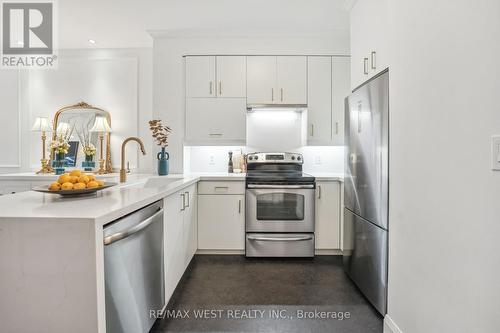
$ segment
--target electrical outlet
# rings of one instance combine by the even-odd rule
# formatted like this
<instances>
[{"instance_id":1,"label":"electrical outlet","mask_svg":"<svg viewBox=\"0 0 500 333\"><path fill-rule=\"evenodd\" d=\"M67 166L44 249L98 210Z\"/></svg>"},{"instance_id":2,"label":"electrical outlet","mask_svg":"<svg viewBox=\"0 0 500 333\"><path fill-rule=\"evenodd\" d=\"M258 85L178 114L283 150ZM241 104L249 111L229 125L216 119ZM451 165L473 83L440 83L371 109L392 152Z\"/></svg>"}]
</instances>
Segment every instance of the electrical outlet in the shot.
<instances>
[{"instance_id":1,"label":"electrical outlet","mask_svg":"<svg viewBox=\"0 0 500 333\"><path fill-rule=\"evenodd\" d=\"M213 155L210 155L209 160L209 165L215 165L215 159Z\"/></svg>"},{"instance_id":2,"label":"electrical outlet","mask_svg":"<svg viewBox=\"0 0 500 333\"><path fill-rule=\"evenodd\" d=\"M321 165L322 163L321 156L315 156L314 160L314 164L317 165Z\"/></svg>"},{"instance_id":3,"label":"electrical outlet","mask_svg":"<svg viewBox=\"0 0 500 333\"><path fill-rule=\"evenodd\" d=\"M491 146L491 156L492 170L495 170L500 171L500 135L494 135L493 137L492 135Z\"/></svg>"}]
</instances>

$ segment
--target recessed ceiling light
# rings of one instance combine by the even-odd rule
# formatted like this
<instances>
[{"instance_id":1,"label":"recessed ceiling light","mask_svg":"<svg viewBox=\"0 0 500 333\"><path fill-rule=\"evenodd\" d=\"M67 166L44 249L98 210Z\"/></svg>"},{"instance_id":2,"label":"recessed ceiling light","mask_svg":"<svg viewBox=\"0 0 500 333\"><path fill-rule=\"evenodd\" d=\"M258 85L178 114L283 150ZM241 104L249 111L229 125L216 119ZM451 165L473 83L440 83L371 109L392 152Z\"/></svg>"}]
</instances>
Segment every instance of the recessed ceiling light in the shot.
<instances>
[{"instance_id":1,"label":"recessed ceiling light","mask_svg":"<svg viewBox=\"0 0 500 333\"><path fill-rule=\"evenodd\" d=\"M92 39L88 39L88 42L91 44L96 44L96 41Z\"/></svg>"}]
</instances>

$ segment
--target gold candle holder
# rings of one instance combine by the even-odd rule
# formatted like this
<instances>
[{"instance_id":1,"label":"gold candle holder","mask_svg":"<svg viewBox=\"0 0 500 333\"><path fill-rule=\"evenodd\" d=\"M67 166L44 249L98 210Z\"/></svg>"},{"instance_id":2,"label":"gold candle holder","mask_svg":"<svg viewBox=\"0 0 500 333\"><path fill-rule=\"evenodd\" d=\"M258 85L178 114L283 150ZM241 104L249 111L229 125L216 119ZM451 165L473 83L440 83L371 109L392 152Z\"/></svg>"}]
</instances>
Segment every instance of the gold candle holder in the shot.
<instances>
[{"instance_id":1,"label":"gold candle holder","mask_svg":"<svg viewBox=\"0 0 500 333\"><path fill-rule=\"evenodd\" d=\"M35 173L39 174L42 173L44 174L53 172L53 168L50 165L49 160L46 159L46 132L52 130L49 121L47 117L37 117L35 123L32 128L32 132L33 131L42 133L41 137L42 145L42 150L41 169Z\"/></svg>"}]
</instances>

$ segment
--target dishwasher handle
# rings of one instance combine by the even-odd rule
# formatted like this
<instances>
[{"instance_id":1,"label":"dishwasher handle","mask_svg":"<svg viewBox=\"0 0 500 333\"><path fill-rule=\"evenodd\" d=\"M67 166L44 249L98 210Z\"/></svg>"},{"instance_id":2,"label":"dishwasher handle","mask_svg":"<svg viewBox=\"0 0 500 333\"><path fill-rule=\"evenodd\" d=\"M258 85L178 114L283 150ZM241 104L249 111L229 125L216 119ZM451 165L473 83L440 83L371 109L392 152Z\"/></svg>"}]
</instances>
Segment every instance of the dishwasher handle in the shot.
<instances>
[{"instance_id":1,"label":"dishwasher handle","mask_svg":"<svg viewBox=\"0 0 500 333\"><path fill-rule=\"evenodd\" d=\"M104 237L104 244L105 246L113 244L113 243L128 237L144 229L152 223L153 223L155 218L159 215L163 214L164 210L163 211L163 207L151 216L141 222L130 228L126 230Z\"/></svg>"}]
</instances>

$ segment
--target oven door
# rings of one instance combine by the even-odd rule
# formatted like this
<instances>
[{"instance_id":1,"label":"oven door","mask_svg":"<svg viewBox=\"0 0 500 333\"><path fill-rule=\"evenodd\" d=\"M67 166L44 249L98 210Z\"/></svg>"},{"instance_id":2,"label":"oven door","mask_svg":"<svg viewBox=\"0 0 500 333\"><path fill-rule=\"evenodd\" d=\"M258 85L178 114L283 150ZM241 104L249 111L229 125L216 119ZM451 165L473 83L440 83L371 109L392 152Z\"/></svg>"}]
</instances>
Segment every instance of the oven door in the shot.
<instances>
[{"instance_id":1,"label":"oven door","mask_svg":"<svg viewBox=\"0 0 500 333\"><path fill-rule=\"evenodd\" d=\"M248 185L246 192L246 232L314 232L315 208L314 206L315 194L314 186L307 186L288 185L281 185L278 187L266 187L266 185Z\"/></svg>"}]
</instances>

